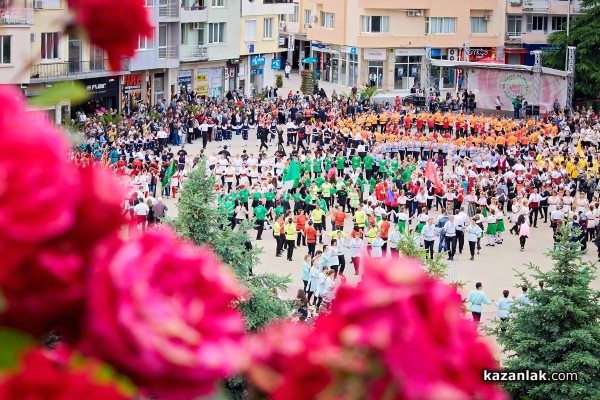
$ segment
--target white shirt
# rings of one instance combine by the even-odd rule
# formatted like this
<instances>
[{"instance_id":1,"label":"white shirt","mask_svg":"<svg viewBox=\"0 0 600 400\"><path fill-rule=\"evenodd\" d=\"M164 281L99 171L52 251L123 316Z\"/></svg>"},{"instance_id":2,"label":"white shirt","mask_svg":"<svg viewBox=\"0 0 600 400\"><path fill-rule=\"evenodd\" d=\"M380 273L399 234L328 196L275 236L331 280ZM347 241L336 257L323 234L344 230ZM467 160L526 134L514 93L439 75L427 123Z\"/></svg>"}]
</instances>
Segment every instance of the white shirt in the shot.
<instances>
[{"instance_id":1,"label":"white shirt","mask_svg":"<svg viewBox=\"0 0 600 400\"><path fill-rule=\"evenodd\" d=\"M422 235L424 240L427 241L434 241L437 234L436 228L435 225L431 224L426 223L421 232L421 236Z\"/></svg>"},{"instance_id":2,"label":"white shirt","mask_svg":"<svg viewBox=\"0 0 600 400\"><path fill-rule=\"evenodd\" d=\"M149 210L149 208L145 203L141 202L134 206L134 214L137 215L144 216L148 214Z\"/></svg>"}]
</instances>

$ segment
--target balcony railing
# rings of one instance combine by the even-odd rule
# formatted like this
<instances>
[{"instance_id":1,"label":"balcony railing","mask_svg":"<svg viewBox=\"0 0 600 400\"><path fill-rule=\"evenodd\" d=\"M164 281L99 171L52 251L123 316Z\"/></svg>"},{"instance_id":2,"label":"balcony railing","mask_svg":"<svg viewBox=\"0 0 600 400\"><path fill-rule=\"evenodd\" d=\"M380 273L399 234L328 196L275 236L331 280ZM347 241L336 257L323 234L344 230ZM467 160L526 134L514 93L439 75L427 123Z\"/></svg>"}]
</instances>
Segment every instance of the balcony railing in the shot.
<instances>
[{"instance_id":1,"label":"balcony railing","mask_svg":"<svg viewBox=\"0 0 600 400\"><path fill-rule=\"evenodd\" d=\"M544 13L548 12L550 5L548 0L524 0L523 3L523 11L525 12L529 12Z\"/></svg>"},{"instance_id":2,"label":"balcony railing","mask_svg":"<svg viewBox=\"0 0 600 400\"><path fill-rule=\"evenodd\" d=\"M62 62L38 64L31 67L30 78L33 79L49 79L69 77L79 77L101 73L108 70L109 64L107 59L99 59L101 60L87 61L80 61ZM129 68L129 64L128 60L123 60L121 67L121 71L127 71Z\"/></svg>"},{"instance_id":3,"label":"balcony railing","mask_svg":"<svg viewBox=\"0 0 600 400\"><path fill-rule=\"evenodd\" d=\"M178 57L178 46L168 46L164 47L159 47L158 50L158 58L163 59L177 59Z\"/></svg>"},{"instance_id":4,"label":"balcony railing","mask_svg":"<svg viewBox=\"0 0 600 400\"><path fill-rule=\"evenodd\" d=\"M181 5L177 3L170 3L168 4L159 6L159 17L164 18L179 18L180 11Z\"/></svg>"},{"instance_id":5,"label":"balcony railing","mask_svg":"<svg viewBox=\"0 0 600 400\"><path fill-rule=\"evenodd\" d=\"M296 3L299 1L295 0L263 0L263 4L287 4Z\"/></svg>"},{"instance_id":6,"label":"balcony railing","mask_svg":"<svg viewBox=\"0 0 600 400\"><path fill-rule=\"evenodd\" d=\"M0 10L0 25L29 25L33 24L33 9L15 8L8 8Z\"/></svg>"},{"instance_id":7,"label":"balcony railing","mask_svg":"<svg viewBox=\"0 0 600 400\"><path fill-rule=\"evenodd\" d=\"M208 47L203 45L186 45L182 44L180 47L180 60L199 60L203 61L208 60Z\"/></svg>"}]
</instances>

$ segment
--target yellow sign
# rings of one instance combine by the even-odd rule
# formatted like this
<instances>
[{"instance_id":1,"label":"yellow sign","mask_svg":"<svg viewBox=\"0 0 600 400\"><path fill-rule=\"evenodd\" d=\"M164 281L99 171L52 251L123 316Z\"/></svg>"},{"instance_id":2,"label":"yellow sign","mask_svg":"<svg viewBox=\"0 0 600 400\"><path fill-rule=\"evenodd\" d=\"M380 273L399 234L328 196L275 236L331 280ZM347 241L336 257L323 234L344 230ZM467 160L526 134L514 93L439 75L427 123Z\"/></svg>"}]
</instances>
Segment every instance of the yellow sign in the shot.
<instances>
[{"instance_id":1,"label":"yellow sign","mask_svg":"<svg viewBox=\"0 0 600 400\"><path fill-rule=\"evenodd\" d=\"M201 83L203 84L198 84L196 88L196 93L201 96L207 96L209 92L209 87L208 83Z\"/></svg>"},{"instance_id":2,"label":"yellow sign","mask_svg":"<svg viewBox=\"0 0 600 400\"><path fill-rule=\"evenodd\" d=\"M206 81L208 80L206 75L199 74L198 76L197 74L197 80L200 81Z\"/></svg>"}]
</instances>

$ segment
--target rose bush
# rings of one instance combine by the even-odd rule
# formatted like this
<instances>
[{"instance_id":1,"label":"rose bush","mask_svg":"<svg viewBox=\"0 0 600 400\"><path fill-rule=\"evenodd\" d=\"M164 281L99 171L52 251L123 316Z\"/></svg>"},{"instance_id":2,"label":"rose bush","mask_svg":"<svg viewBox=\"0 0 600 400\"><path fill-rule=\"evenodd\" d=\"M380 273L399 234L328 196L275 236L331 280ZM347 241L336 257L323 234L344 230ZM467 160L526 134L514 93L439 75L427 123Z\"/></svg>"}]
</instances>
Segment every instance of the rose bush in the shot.
<instances>
[{"instance_id":1,"label":"rose bush","mask_svg":"<svg viewBox=\"0 0 600 400\"><path fill-rule=\"evenodd\" d=\"M91 42L105 50L107 54L110 66L113 71L121 71L121 59L133 56L139 45L139 37L152 37L154 29L151 22L149 13L144 0L68 0L69 6L75 13L77 25L81 27L87 34Z\"/></svg>"},{"instance_id":2,"label":"rose bush","mask_svg":"<svg viewBox=\"0 0 600 400\"><path fill-rule=\"evenodd\" d=\"M129 398L123 394L114 386L97 382L93 377L93 372L85 369L75 370L57 362L40 350L35 350L25 355L18 371L0 378L0 400L14 400L18 399L29 400L73 400L77 399L94 400L125 400Z\"/></svg>"},{"instance_id":3,"label":"rose bush","mask_svg":"<svg viewBox=\"0 0 600 400\"><path fill-rule=\"evenodd\" d=\"M242 346L245 325L240 313L231 304L246 294L231 272L221 267L210 251L184 243L169 231L158 231L127 241L114 237L107 240L96 248L88 282L86 319L80 347L85 353L108 363L129 377L141 387L147 388L161 399L188 399L212 392L218 380L236 373L246 366L248 358Z\"/></svg>"},{"instance_id":4,"label":"rose bush","mask_svg":"<svg viewBox=\"0 0 600 400\"><path fill-rule=\"evenodd\" d=\"M260 390L278 398L303 398L292 392L300 390L304 398L335 399L375 399L384 398L410 400L427 399L466 400L474 398L505 399L505 394L496 386L481 381L482 369L496 369L497 365L489 348L478 336L475 325L463 317L461 299L454 289L427 276L422 268L415 260L404 259L393 265L379 261L369 260L361 283L356 287L344 286L340 287L330 313L318 319L313 332L301 337L305 344L295 346L300 351L290 352L276 342L284 340L276 333L284 328L277 326L268 329L253 340L263 344L264 348L254 352L251 379ZM321 378L321 385L317 386L308 378L312 374L302 368L313 368ZM269 385L265 385L265 371L275 371ZM286 366L276 370L273 366ZM322 385L328 380L332 382L328 385Z\"/></svg>"}]
</instances>

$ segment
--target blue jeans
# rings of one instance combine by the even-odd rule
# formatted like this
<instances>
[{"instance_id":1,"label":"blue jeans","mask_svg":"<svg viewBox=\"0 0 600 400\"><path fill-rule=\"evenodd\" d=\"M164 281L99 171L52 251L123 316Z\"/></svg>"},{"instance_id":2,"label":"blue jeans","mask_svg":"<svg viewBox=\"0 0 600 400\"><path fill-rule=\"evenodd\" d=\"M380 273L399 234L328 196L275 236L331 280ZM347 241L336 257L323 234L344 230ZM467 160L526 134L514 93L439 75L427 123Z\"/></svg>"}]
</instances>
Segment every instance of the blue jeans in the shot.
<instances>
[{"instance_id":1,"label":"blue jeans","mask_svg":"<svg viewBox=\"0 0 600 400\"><path fill-rule=\"evenodd\" d=\"M448 249L445 239L445 235L444 233L440 233L440 239L438 247L438 253L442 253L442 247L444 251L447 251Z\"/></svg>"},{"instance_id":2,"label":"blue jeans","mask_svg":"<svg viewBox=\"0 0 600 400\"><path fill-rule=\"evenodd\" d=\"M168 197L170 197L171 187L170 189L170 184L167 184L167 185L163 187L163 196Z\"/></svg>"}]
</instances>

